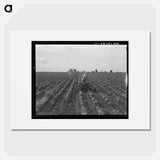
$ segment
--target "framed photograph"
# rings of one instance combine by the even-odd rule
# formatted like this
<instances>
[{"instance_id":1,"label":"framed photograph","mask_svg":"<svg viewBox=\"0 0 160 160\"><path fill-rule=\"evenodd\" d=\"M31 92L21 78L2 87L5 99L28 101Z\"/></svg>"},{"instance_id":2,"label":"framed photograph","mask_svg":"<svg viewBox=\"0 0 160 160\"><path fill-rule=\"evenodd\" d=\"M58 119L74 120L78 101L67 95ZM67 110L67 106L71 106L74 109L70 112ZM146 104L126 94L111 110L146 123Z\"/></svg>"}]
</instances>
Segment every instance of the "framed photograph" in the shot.
<instances>
[{"instance_id":1,"label":"framed photograph","mask_svg":"<svg viewBox=\"0 0 160 160\"><path fill-rule=\"evenodd\" d=\"M129 79L128 64L129 41L32 41L32 113L32 118L40 119L44 118L63 119L128 119L128 83Z\"/></svg>"},{"instance_id":2,"label":"framed photograph","mask_svg":"<svg viewBox=\"0 0 160 160\"><path fill-rule=\"evenodd\" d=\"M148 31L16 31L14 30L10 32L10 72L10 81L11 85L10 92L11 97L10 101L11 115L10 122L12 130L150 130L151 126L150 115L150 55L151 33Z\"/></svg>"}]
</instances>

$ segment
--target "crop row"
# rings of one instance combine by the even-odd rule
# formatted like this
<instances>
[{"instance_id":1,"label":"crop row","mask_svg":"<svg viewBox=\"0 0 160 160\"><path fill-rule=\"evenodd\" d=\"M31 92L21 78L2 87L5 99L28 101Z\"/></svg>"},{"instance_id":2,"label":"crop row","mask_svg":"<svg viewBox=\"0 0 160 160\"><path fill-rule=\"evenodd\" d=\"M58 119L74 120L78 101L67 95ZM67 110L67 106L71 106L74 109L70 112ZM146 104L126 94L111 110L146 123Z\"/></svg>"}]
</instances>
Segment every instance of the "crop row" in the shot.
<instances>
[{"instance_id":1,"label":"crop row","mask_svg":"<svg viewBox=\"0 0 160 160\"><path fill-rule=\"evenodd\" d=\"M37 114L41 115L44 114L54 114L52 115L61 114L73 114L78 115L76 114L87 115L116 115L127 114L127 99L126 88L124 80L124 74L114 74L116 73L109 74L97 73L93 73L86 74L85 81L82 73L75 73L71 75L66 75L66 73L58 73L57 76L54 73L53 77L50 72L48 78L46 73L43 80L44 75L41 73L41 84L39 81L39 86L41 86L41 90L37 90L36 99L36 106ZM46 79L46 84L45 82Z\"/></svg>"}]
</instances>

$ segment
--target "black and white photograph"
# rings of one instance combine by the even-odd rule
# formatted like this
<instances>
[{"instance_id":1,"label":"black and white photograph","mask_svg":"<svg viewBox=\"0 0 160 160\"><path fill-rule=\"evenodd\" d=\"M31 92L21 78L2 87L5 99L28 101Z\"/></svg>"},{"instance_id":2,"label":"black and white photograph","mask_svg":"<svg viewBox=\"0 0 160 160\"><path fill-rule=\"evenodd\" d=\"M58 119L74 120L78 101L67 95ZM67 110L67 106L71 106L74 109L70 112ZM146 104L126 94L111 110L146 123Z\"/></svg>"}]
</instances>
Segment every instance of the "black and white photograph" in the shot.
<instances>
[{"instance_id":1,"label":"black and white photograph","mask_svg":"<svg viewBox=\"0 0 160 160\"><path fill-rule=\"evenodd\" d=\"M128 94L129 90L128 86L129 82L128 63L129 41L32 41L31 50L32 48L32 118L35 119L103 119L129 119L128 111L129 109L128 102Z\"/></svg>"}]
</instances>

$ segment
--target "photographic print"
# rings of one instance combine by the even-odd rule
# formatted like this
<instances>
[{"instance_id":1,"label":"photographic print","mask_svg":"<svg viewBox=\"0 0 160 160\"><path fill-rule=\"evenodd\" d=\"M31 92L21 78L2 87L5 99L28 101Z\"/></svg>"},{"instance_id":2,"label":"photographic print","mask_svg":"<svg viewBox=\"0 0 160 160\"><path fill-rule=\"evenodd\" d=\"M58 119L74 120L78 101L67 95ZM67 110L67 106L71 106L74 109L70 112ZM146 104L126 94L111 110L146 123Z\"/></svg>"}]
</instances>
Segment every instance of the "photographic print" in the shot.
<instances>
[{"instance_id":1,"label":"photographic print","mask_svg":"<svg viewBox=\"0 0 160 160\"><path fill-rule=\"evenodd\" d=\"M32 118L35 119L103 119L129 119L128 111L129 109L128 102L128 88L129 78L128 67L129 41L32 41L32 113Z\"/></svg>"}]
</instances>

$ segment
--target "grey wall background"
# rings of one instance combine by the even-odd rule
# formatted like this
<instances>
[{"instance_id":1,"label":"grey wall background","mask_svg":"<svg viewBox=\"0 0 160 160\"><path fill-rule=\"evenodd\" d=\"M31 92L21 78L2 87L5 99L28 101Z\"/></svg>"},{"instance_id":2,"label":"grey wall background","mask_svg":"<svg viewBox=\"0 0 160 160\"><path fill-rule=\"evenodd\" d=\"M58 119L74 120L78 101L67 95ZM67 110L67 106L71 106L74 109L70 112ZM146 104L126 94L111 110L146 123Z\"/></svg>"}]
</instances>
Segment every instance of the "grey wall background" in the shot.
<instances>
[{"instance_id":1,"label":"grey wall background","mask_svg":"<svg viewBox=\"0 0 160 160\"><path fill-rule=\"evenodd\" d=\"M5 93L7 98L5 100L5 137L4 141L5 145L5 151L10 155L60 155L85 155L99 155L103 156L112 155L153 155L156 150L155 112L155 108L152 108L152 131L118 131L92 132L88 131L84 132L80 131L66 131L62 132L58 131L31 131L33 132L25 131L11 131L9 127L9 76L9 38L10 34L9 31L14 30L148 30L152 32L152 54L154 54L155 49L155 38L156 34L155 29L155 10L153 6L149 5L93 5L26 5L5 25L5 61L5 86L7 89ZM154 95L152 98L152 106L156 105ZM152 91L156 86L152 85ZM154 85L154 78L152 81ZM153 63L154 59L152 59Z\"/></svg>"}]
</instances>

